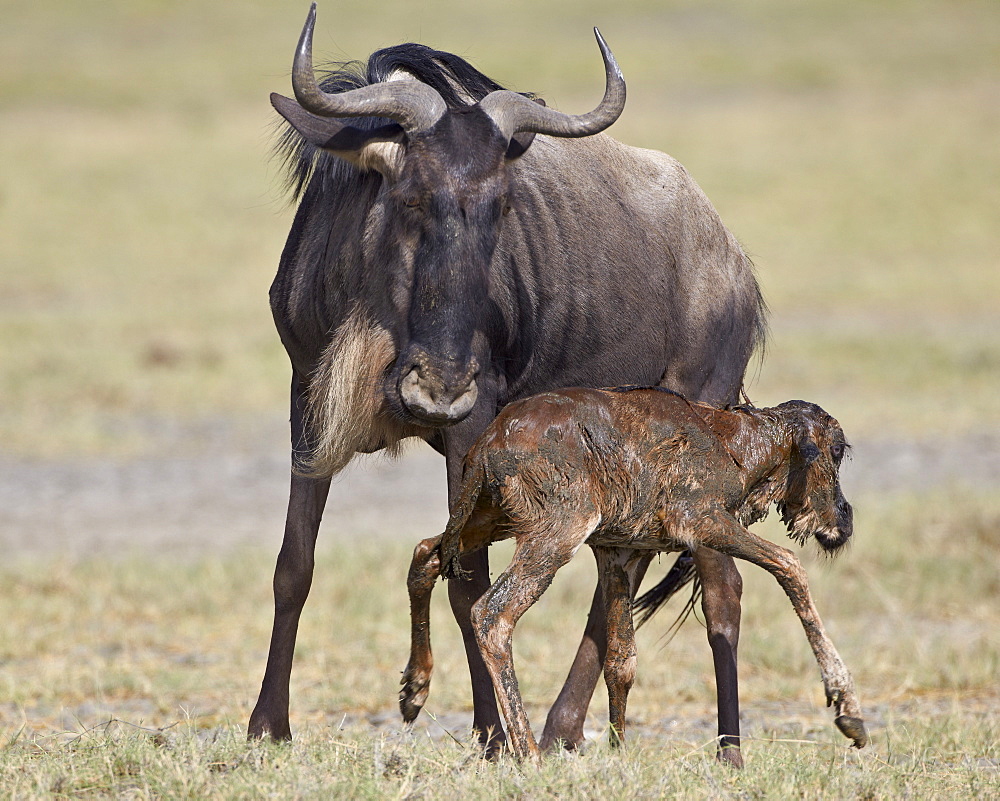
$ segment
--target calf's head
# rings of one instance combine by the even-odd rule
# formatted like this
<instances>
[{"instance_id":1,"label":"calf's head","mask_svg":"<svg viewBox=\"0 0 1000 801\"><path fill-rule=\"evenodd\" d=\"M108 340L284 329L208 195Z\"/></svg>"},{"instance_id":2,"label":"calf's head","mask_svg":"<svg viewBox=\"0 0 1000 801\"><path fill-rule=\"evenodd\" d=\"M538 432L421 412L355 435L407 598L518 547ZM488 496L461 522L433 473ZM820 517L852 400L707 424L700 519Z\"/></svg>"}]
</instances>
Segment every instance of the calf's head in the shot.
<instances>
[{"instance_id":1,"label":"calf's head","mask_svg":"<svg viewBox=\"0 0 1000 801\"><path fill-rule=\"evenodd\" d=\"M834 552L845 544L853 534L853 509L842 493L839 480L839 469L849 446L839 423L817 405L801 401L790 401L777 407L789 433L788 477L782 494L778 500L778 510L790 536L802 543L812 535L825 551Z\"/></svg>"},{"instance_id":2,"label":"calf's head","mask_svg":"<svg viewBox=\"0 0 1000 801\"><path fill-rule=\"evenodd\" d=\"M598 108L579 117L563 114L509 90L492 91L475 104L449 107L438 90L403 73L394 73L393 79L338 93L325 92L315 81L311 55L315 12L314 4L301 35L293 67L294 100L272 94L272 104L306 140L365 171L377 171L383 181L368 221L363 246L367 268L381 271L385 294L391 301L397 358L387 377L385 392L392 409L421 425L441 426L458 422L471 412L479 393L478 377L489 356L484 337L476 338L488 316L489 270L504 219L512 204L509 165L528 149L536 133L569 138L596 134L613 123L624 108L625 88L617 63L598 32L597 37L605 63L606 92ZM377 126L352 124L344 118L365 118L391 121Z\"/></svg>"}]
</instances>

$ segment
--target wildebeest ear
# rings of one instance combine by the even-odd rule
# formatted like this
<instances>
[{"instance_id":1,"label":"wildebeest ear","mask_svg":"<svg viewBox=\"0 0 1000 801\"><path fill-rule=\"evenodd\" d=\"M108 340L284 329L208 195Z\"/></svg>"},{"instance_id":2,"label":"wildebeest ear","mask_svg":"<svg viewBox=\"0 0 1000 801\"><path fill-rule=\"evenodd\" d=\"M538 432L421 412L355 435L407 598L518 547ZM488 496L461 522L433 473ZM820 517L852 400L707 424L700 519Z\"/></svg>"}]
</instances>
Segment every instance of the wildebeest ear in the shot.
<instances>
[{"instance_id":1,"label":"wildebeest ear","mask_svg":"<svg viewBox=\"0 0 1000 801\"><path fill-rule=\"evenodd\" d=\"M371 130L367 130L346 124L339 119L316 116L306 111L293 99L272 92L270 98L272 105L306 141L360 166L379 168L364 151L378 143L402 143L405 137L402 127L396 123L387 124Z\"/></svg>"},{"instance_id":2,"label":"wildebeest ear","mask_svg":"<svg viewBox=\"0 0 1000 801\"><path fill-rule=\"evenodd\" d=\"M520 157L525 153L532 143L536 134L534 131L514 133L510 141L505 155L505 159L510 161ZM542 106L546 106L546 102L541 98L535 98L534 102Z\"/></svg>"}]
</instances>

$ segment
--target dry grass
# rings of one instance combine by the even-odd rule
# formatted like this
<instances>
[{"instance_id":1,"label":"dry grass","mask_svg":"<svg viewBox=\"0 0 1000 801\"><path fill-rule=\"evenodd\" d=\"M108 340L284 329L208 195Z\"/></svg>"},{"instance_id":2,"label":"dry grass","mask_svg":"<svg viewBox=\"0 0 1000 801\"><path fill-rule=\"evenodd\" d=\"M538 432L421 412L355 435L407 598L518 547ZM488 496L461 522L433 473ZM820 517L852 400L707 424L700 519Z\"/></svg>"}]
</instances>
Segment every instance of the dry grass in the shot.
<instances>
[{"instance_id":1,"label":"dry grass","mask_svg":"<svg viewBox=\"0 0 1000 801\"><path fill-rule=\"evenodd\" d=\"M169 732L144 732L114 725L82 734L74 742L59 746L20 748L18 764L0 762L0 781L18 797L239 798L537 798L586 799L605 796L639 798L882 798L895 797L974 798L994 796L1000 787L995 771L984 770L968 753L989 754L996 761L997 726L982 719L956 715L910 729L900 727L893 751L885 756L847 754L835 748L780 741L767 744L767 751L741 773L719 767L702 751L679 747L628 750L626 759L602 746L580 758L566 756L519 769L506 760L493 764L480 762L470 744L370 733L345 742L324 732L307 732L294 747L261 744L247 745L237 731L224 731L203 738L186 726ZM937 749L943 737L950 742L947 750Z\"/></svg>"},{"instance_id":2,"label":"dry grass","mask_svg":"<svg viewBox=\"0 0 1000 801\"><path fill-rule=\"evenodd\" d=\"M840 562L810 564L818 605L855 677L872 723L873 747L854 755L833 728L804 637L773 580L748 569L741 662L748 768L739 774L717 769L711 758L715 692L702 630L692 621L665 647L654 624L640 633L640 676L631 703L633 742L622 757L597 742L583 758L555 758L536 770L480 763L467 743L468 689L459 642L441 591L435 605L437 673L424 726L415 737L397 731L393 704L407 640L403 581L410 543L325 551L301 631L292 691L294 746L245 745L242 728L257 692L269 630L271 552L215 553L189 560L142 553L77 561L6 559L0 577L0 787L15 797L595 797L986 797L1000 794L997 706L1000 514L995 493L941 489L934 494L858 497L858 544ZM998 304L1000 297L1000 148L996 52L1000 7L986 0L859 4L836 2L507 2L503 5L385 0L376 14L368 4L321 6L316 49L333 57L363 57L379 46L413 39L458 52L514 88L538 90L560 109L579 110L596 100L601 73L588 27L600 24L629 78L630 104L613 133L624 141L667 150L685 163L755 258L773 314L771 349L750 394L761 405L804 396L834 411L854 439L975 437L1000 431ZM266 292L291 217L268 159L271 118L266 93L287 90L291 52L307 5L64 0L5 7L0 50L0 449L56 457L149 451L159 422L279 416L286 401L286 366L266 308ZM517 645L523 692L536 726L561 681L593 587L593 569L583 555L566 570L522 625ZM599 690L589 724L601 733L607 704Z\"/></svg>"},{"instance_id":3,"label":"dry grass","mask_svg":"<svg viewBox=\"0 0 1000 801\"><path fill-rule=\"evenodd\" d=\"M640 630L640 674L630 701L632 741L623 758L602 746L607 702L600 688L587 725L597 741L582 759L550 761L538 771L479 765L468 741L467 669L443 590L434 599L436 678L416 735L402 733L393 703L408 644L404 580L408 545L328 550L322 557L300 635L292 691L296 745L280 748L244 745L245 719L255 697L270 624L269 555L251 552L188 562L137 557L56 565L26 561L0 576L0 614L5 621L1 643L0 784L31 792L198 796L204 794L303 797L334 787L350 794L445 798L452 793L586 796L630 785L637 796L675 792L703 795L846 793L961 797L972 786L1000 788L996 681L1000 652L996 638L1000 510L996 498L944 492L928 499L867 500L859 540L847 558L828 564L806 552L817 604L855 677L873 736L871 748L854 755L834 728L807 644L786 600L769 576L748 567L741 675L749 770L740 778L712 766L714 689L703 629L691 620L668 645L661 640L667 617ZM595 578L589 557L581 553L519 626L516 647L523 695L537 727L564 676ZM497 546L493 563L501 567L509 552Z\"/></svg>"}]
</instances>

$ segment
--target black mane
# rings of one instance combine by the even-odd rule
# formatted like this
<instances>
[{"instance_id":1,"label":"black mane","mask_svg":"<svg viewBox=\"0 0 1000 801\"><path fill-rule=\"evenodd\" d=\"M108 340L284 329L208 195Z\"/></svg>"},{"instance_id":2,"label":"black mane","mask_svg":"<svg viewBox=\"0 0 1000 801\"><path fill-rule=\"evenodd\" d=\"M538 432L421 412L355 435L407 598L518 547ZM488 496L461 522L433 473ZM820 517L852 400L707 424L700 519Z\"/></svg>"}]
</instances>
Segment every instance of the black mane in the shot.
<instances>
[{"instance_id":1,"label":"black mane","mask_svg":"<svg viewBox=\"0 0 1000 801\"><path fill-rule=\"evenodd\" d=\"M334 62L319 71L322 76L318 84L328 93L338 93L385 81L394 71L403 70L437 90L450 110L476 103L491 92L505 88L480 72L459 56L415 43L407 43L379 50L372 54L366 64L360 61ZM322 192L343 181L350 181L360 175L353 167L307 142L289 125L283 122L275 150L286 172L286 184L294 199L299 199L313 176L322 176L315 189ZM380 118L367 117L351 119L351 124L364 129L372 129L391 121Z\"/></svg>"}]
</instances>

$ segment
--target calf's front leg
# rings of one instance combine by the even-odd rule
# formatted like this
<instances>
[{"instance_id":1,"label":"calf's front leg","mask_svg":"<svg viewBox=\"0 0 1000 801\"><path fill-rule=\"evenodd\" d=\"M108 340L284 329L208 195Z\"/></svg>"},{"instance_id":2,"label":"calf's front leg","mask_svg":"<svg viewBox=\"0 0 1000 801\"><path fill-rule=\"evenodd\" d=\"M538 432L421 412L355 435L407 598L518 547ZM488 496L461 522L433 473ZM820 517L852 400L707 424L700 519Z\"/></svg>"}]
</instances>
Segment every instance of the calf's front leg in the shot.
<instances>
[{"instance_id":1,"label":"calf's front leg","mask_svg":"<svg viewBox=\"0 0 1000 801\"><path fill-rule=\"evenodd\" d=\"M708 526L699 538L703 545L734 557L743 559L764 568L774 576L790 600L802 624L821 671L828 705L834 706L836 714L835 724L844 735L853 741L854 747L861 748L867 744L868 737L851 675L827 634L809 592L807 576L799 561L792 552L750 532L729 515L719 511L713 518L714 525Z\"/></svg>"},{"instance_id":2,"label":"calf's front leg","mask_svg":"<svg viewBox=\"0 0 1000 801\"><path fill-rule=\"evenodd\" d=\"M588 708L605 664L608 644L607 621L602 586L599 580L595 590L583 636L569 672L557 698L548 713L540 744L541 750L549 750L561 744L568 749L577 749L585 740L583 731ZM634 595L654 555L651 551L641 555L632 567L632 582L631 594Z\"/></svg>"},{"instance_id":3,"label":"calf's front leg","mask_svg":"<svg viewBox=\"0 0 1000 801\"><path fill-rule=\"evenodd\" d=\"M702 584L702 603L715 671L718 706L719 759L737 767L743 766L740 744L737 655L741 613L742 580L732 558L723 554L704 549L694 557ZM541 741L541 748L546 751L561 742L567 748L576 748L584 742L583 729L587 710L605 662L607 645L606 616L600 584L596 589L583 637L571 668L557 699L549 711ZM639 555L634 567L632 591L634 596L654 553Z\"/></svg>"}]
</instances>

